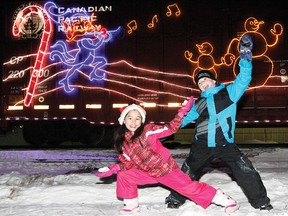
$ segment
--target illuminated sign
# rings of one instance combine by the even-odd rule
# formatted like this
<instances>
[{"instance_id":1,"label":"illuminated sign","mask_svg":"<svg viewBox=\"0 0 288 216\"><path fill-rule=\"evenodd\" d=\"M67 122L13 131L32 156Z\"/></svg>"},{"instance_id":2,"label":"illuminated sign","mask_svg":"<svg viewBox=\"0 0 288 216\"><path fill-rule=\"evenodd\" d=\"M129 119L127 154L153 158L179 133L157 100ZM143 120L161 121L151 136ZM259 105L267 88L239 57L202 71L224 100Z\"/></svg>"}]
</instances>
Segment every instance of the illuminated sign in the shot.
<instances>
[{"instance_id":1,"label":"illuminated sign","mask_svg":"<svg viewBox=\"0 0 288 216\"><path fill-rule=\"evenodd\" d=\"M112 12L112 5L91 6L83 7L70 7L66 8L61 6L57 6L54 2L48 2L44 5L45 9L49 13L51 18L55 23L60 24L64 22L69 23L69 24L79 19L79 16L87 16L87 14L91 14L90 20L95 23L98 19L96 15L96 13L103 12ZM60 32L66 32L65 30L65 26L63 25L57 25L57 31Z\"/></svg>"}]
</instances>

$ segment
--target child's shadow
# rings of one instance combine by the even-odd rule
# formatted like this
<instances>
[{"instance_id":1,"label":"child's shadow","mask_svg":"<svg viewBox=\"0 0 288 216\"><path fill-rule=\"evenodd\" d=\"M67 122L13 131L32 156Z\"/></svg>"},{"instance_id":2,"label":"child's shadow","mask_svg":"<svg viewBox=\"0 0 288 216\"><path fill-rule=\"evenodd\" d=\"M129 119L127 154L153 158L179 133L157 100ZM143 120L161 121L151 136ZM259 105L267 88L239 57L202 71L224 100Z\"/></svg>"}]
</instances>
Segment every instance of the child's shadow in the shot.
<instances>
[{"instance_id":1,"label":"child's shadow","mask_svg":"<svg viewBox=\"0 0 288 216\"><path fill-rule=\"evenodd\" d=\"M100 178L100 181L102 182L96 182L96 184L110 184L114 182L116 182L117 175L113 175L108 177L102 178Z\"/></svg>"}]
</instances>

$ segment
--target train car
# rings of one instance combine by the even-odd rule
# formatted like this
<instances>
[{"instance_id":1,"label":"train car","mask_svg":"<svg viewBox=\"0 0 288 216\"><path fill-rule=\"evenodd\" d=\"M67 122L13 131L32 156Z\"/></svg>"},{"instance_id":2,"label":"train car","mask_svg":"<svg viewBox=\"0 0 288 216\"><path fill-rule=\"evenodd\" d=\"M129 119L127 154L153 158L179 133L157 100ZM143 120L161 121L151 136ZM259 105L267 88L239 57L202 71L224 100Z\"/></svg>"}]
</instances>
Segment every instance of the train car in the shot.
<instances>
[{"instance_id":1,"label":"train car","mask_svg":"<svg viewBox=\"0 0 288 216\"><path fill-rule=\"evenodd\" d=\"M2 137L18 126L26 142L38 146L49 144L58 145L69 140L92 146L112 145L113 130L118 126L119 108L131 103L142 104L148 112L147 121L161 124L169 121L177 112L183 101L192 95L196 98L201 94L194 82L194 75L201 69L207 69L213 72L219 81L228 84L234 80L238 73L239 51L239 42L243 34L250 34L254 41L253 54L253 80L238 105L237 128L253 128L270 131L266 128L280 128L286 130L288 119L288 73L287 17L283 1L237 1L145 0L125 0L73 1L69 0L47 1L15 1L2 3L1 36L1 100L0 123ZM194 128L192 123L186 128Z\"/></svg>"}]
</instances>

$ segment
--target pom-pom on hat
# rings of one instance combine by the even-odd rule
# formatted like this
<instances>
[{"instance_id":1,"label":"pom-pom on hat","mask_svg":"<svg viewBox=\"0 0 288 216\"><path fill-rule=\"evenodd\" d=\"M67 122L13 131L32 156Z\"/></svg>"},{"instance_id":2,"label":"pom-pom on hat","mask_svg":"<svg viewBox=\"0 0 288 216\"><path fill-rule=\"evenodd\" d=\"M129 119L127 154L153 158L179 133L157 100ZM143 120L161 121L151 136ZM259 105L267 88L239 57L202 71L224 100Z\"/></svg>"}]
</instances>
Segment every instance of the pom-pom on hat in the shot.
<instances>
[{"instance_id":1,"label":"pom-pom on hat","mask_svg":"<svg viewBox=\"0 0 288 216\"><path fill-rule=\"evenodd\" d=\"M209 78L213 80L216 80L215 76L208 70L200 70L196 75L194 79L197 86L200 87L198 86L198 82L201 78L205 77Z\"/></svg>"},{"instance_id":2,"label":"pom-pom on hat","mask_svg":"<svg viewBox=\"0 0 288 216\"><path fill-rule=\"evenodd\" d=\"M131 104L131 105L121 108L120 109L120 113L121 111L120 117L118 119L120 125L122 125L124 121L125 116L127 115L129 111L134 110L140 111L139 112L142 118L142 123L146 122L145 121L146 116L146 112L143 107L140 106L135 104Z\"/></svg>"}]
</instances>

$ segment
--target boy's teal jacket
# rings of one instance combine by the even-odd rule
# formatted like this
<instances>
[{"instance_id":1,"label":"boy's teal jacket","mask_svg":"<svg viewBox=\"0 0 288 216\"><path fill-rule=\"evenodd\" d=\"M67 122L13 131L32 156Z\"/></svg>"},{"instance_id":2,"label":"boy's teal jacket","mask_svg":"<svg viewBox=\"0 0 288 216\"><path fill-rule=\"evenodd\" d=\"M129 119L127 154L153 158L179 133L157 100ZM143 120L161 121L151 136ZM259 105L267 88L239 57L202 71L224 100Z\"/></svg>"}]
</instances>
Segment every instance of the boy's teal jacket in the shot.
<instances>
[{"instance_id":1,"label":"boy's teal jacket","mask_svg":"<svg viewBox=\"0 0 288 216\"><path fill-rule=\"evenodd\" d=\"M215 87L209 88L202 92L201 97L195 100L192 108L183 119L182 127L183 127L195 120L202 114L198 111L202 109L199 106L203 105L203 100L206 100L209 118L208 123L208 147L215 147L216 145L215 136L216 138L216 123L220 123L219 124L222 130L224 136L228 143L234 143L234 135L236 116L237 103L247 88L252 78L252 62L242 59L239 61L240 71L233 83L226 86L223 84L218 85ZM221 100L216 95L222 93ZM194 137L197 141L197 132ZM197 128L197 121L196 126Z\"/></svg>"}]
</instances>

